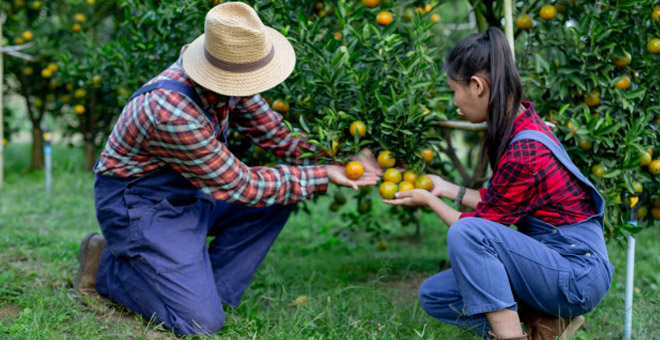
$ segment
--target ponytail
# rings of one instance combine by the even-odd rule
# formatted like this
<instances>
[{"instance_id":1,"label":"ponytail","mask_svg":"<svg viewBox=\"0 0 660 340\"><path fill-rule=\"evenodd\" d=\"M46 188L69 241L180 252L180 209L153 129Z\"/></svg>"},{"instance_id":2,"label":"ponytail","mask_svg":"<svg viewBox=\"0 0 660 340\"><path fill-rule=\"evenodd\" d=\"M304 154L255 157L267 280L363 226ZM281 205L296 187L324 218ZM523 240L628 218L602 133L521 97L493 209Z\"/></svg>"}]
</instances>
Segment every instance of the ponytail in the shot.
<instances>
[{"instance_id":1,"label":"ponytail","mask_svg":"<svg viewBox=\"0 0 660 340\"><path fill-rule=\"evenodd\" d=\"M502 31L495 27L491 27L483 33L470 35L459 42L451 51L445 65L445 69L450 79L459 82L468 82L473 75L480 73L487 77L491 87L488 109L487 128L482 141L482 155L487 152L491 169L496 172L499 160L505 152L513 127L513 121L521 105L522 97L522 86L518 72L514 62L509 44Z\"/></svg>"}]
</instances>

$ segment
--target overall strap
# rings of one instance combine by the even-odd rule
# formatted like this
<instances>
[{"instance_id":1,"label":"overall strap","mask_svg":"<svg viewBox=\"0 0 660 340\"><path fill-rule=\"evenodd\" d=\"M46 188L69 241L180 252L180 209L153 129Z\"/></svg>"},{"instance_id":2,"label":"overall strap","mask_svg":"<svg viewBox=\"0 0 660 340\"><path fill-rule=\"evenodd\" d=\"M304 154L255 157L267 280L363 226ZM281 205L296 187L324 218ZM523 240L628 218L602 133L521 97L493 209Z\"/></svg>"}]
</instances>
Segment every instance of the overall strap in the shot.
<instances>
[{"instance_id":1,"label":"overall strap","mask_svg":"<svg viewBox=\"0 0 660 340\"><path fill-rule=\"evenodd\" d=\"M139 89L130 97L129 101L138 96L156 89L165 89L177 92L187 97L193 101L214 125L215 135L217 136L220 130L219 124L214 124L215 121L210 113L204 109L204 106L201 99L195 89L183 83L177 81L164 79L144 86ZM226 128L223 132L223 142L226 143Z\"/></svg>"},{"instance_id":2,"label":"overall strap","mask_svg":"<svg viewBox=\"0 0 660 340\"><path fill-rule=\"evenodd\" d=\"M572 174L579 180L588 186L597 196L595 199L595 205L598 211L597 213L603 213L604 209L604 200L593 184L583 175L572 161L563 147L543 132L535 130L523 130L515 135L512 139L509 145L519 140L526 139L534 140L541 143L547 147L553 154L566 168Z\"/></svg>"}]
</instances>

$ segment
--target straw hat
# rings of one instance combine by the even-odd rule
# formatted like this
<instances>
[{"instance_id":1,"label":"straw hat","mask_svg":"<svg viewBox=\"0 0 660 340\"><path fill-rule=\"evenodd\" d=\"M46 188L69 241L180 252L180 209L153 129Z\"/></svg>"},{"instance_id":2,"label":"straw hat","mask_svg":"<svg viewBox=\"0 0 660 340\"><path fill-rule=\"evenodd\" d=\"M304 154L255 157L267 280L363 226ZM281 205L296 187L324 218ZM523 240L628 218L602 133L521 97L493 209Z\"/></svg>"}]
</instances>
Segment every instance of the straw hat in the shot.
<instances>
[{"instance_id":1,"label":"straw hat","mask_svg":"<svg viewBox=\"0 0 660 340\"><path fill-rule=\"evenodd\" d=\"M291 73L295 65L295 53L289 41L279 32L264 25L253 8L241 2L227 2L213 8L206 14L204 34L195 39L185 51L183 57L183 68L193 81L208 89L223 95L232 96L250 96L268 90L285 80Z\"/></svg>"}]
</instances>

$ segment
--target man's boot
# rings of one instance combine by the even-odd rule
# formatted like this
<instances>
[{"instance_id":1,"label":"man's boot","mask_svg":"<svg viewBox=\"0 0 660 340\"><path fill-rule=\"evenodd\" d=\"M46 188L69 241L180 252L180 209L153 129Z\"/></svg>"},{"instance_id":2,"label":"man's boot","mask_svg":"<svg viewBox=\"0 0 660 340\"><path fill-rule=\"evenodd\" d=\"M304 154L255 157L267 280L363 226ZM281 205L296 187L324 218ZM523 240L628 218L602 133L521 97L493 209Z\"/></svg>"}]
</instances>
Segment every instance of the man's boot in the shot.
<instances>
[{"instance_id":1,"label":"man's boot","mask_svg":"<svg viewBox=\"0 0 660 340\"><path fill-rule=\"evenodd\" d=\"M576 332L580 328L584 321L584 316L573 317L573 318L554 316L536 310L528 306L523 307L520 303L519 312L520 318L532 340L568 340L575 336Z\"/></svg>"},{"instance_id":2,"label":"man's boot","mask_svg":"<svg viewBox=\"0 0 660 340\"><path fill-rule=\"evenodd\" d=\"M499 338L495 335L493 331L491 331L493 330L489 331L489 334L492 338L492 340L528 340L530 339L527 333L523 333L521 336L504 338Z\"/></svg>"},{"instance_id":3,"label":"man's boot","mask_svg":"<svg viewBox=\"0 0 660 340\"><path fill-rule=\"evenodd\" d=\"M96 289L96 280L98 268L101 256L107 245L102 235L94 232L86 235L82 241L79 250L78 258L80 263L77 275L74 281L74 287L77 292L83 295L99 295Z\"/></svg>"}]
</instances>

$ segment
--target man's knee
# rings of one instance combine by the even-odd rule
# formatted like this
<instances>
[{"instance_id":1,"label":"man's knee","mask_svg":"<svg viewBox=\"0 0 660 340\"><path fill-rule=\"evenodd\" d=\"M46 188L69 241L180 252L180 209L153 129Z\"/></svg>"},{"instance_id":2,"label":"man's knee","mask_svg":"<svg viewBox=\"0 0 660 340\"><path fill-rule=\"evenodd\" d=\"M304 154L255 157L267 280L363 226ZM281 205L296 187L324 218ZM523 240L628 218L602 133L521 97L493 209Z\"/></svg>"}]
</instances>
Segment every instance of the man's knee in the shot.
<instances>
[{"instance_id":1,"label":"man's knee","mask_svg":"<svg viewBox=\"0 0 660 340\"><path fill-rule=\"evenodd\" d=\"M193 334L210 335L219 332L224 325L224 313L220 305L217 310L205 310L201 308L191 310L178 316L174 312L172 316L173 330L177 333L183 335L195 335Z\"/></svg>"}]
</instances>

